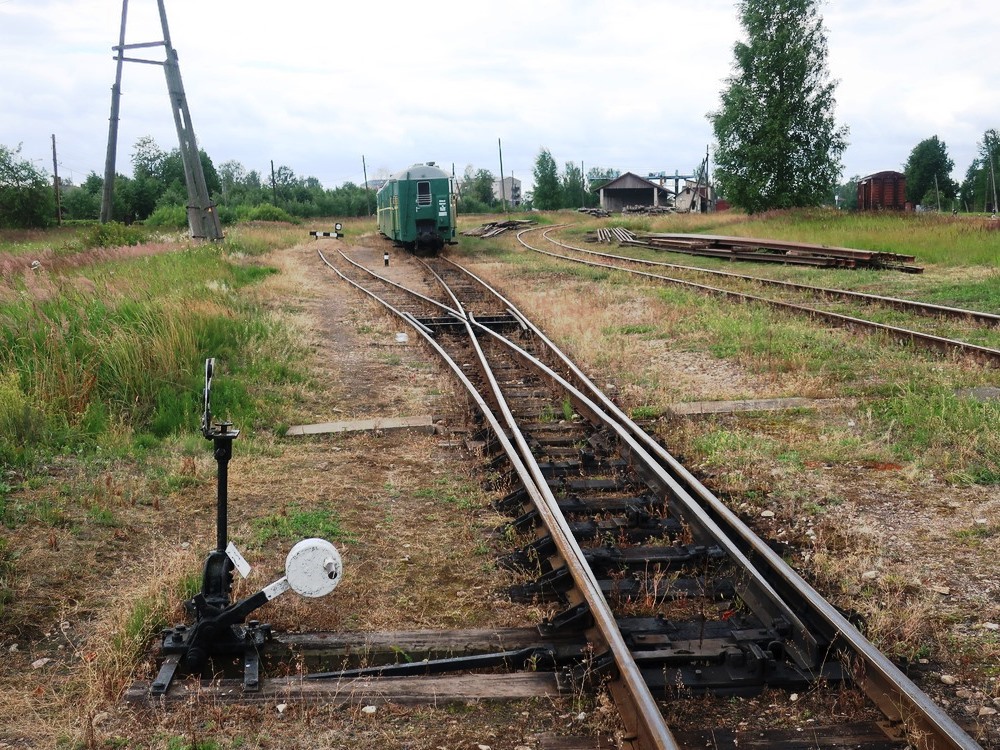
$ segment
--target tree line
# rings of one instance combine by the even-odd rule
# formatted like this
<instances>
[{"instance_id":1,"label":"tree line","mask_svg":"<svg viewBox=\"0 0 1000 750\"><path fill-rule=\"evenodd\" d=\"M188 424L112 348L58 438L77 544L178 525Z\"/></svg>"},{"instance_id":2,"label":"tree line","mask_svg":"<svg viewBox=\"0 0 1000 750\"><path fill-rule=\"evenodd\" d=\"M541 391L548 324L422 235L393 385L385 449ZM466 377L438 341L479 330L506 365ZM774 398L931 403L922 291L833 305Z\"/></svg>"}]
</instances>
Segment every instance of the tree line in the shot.
<instances>
[{"instance_id":1,"label":"tree line","mask_svg":"<svg viewBox=\"0 0 1000 750\"><path fill-rule=\"evenodd\" d=\"M850 130L837 124L834 115L836 85L827 69L827 42L818 0L739 0L738 11L745 38L735 44L733 72L725 81L719 108L708 115L715 136L714 175L718 196L749 212L829 204L836 197L843 207L856 206L857 176L839 184ZM217 168L203 151L201 157L208 187L224 224L240 219L367 215L374 202L373 192L351 183L327 190L314 177L300 178L287 166L273 170L270 179L231 160ZM903 168L907 178L907 199L911 204L944 210L996 211L996 173L1000 167L1000 139L995 129L987 130L961 184L950 179L954 164L937 135L918 143ZM113 214L117 220L184 225L186 197L180 151L163 152L150 137L138 140L132 159L134 176L117 178ZM18 156L21 150L0 146L0 226L37 226L50 222L56 213L46 175ZM533 165L534 191L519 207L549 210L597 205L597 187L618 174L617 170L591 169L585 177L582 165L566 162L561 172L548 149L542 147ZM457 184L460 212L474 213L498 209L503 202L494 189L495 178L489 170L468 168ZM64 185L63 216L72 219L97 218L103 180L92 172L81 186Z\"/></svg>"},{"instance_id":2,"label":"tree line","mask_svg":"<svg viewBox=\"0 0 1000 750\"><path fill-rule=\"evenodd\" d=\"M349 182L332 189L324 188L316 177L299 177L288 166L280 166L266 177L234 160L224 162L217 167L202 149L200 157L208 191L217 207L220 219L225 224L248 220L289 220L326 216L367 216L375 209L375 191ZM178 147L168 152L161 149L151 137L143 137L136 142L131 157L133 176L116 175L112 204L112 220L124 223L142 222L150 226L183 227L187 225L186 208L188 201L182 158ZM57 215L53 184L45 172L20 156L20 147L15 149L0 145L0 228L31 228L48 226L56 222ZM92 171L80 185L61 180L59 218L65 221L96 221L100 213L104 179Z\"/></svg>"}]
</instances>

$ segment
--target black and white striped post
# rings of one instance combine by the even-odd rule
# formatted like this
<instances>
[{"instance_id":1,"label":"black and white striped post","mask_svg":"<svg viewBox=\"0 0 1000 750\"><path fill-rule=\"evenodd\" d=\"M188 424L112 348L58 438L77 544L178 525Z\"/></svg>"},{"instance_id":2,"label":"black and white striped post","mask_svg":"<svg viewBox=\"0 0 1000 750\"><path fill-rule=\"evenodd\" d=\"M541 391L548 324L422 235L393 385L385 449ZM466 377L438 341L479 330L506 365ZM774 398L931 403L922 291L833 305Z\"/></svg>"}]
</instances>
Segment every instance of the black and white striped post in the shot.
<instances>
[{"instance_id":1,"label":"black and white striped post","mask_svg":"<svg viewBox=\"0 0 1000 750\"><path fill-rule=\"evenodd\" d=\"M310 231L310 236L317 238L324 237L337 238L341 238L344 236L341 231L342 227L342 223L335 223L335 231L331 232L327 231L315 231L317 230Z\"/></svg>"}]
</instances>

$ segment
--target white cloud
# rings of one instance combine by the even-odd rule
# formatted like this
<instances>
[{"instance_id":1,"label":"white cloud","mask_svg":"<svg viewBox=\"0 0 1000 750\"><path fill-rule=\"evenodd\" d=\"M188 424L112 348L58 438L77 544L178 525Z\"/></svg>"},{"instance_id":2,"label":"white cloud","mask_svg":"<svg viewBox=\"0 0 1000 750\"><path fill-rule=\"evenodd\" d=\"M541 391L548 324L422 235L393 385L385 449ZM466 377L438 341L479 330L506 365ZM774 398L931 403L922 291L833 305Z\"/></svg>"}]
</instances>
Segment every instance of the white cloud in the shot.
<instances>
[{"instance_id":1,"label":"white cloud","mask_svg":"<svg viewBox=\"0 0 1000 750\"><path fill-rule=\"evenodd\" d=\"M712 133L705 114L716 108L740 30L735 0L535 1L439 0L432 5L397 2L344 5L323 0L295 0L281 4L259 0L168 0L167 11L198 139L217 163L233 159L264 173L272 160L330 185L362 180L361 161L393 172L414 161L433 160L461 171L469 164L498 172L497 138L503 138L505 170L528 180L539 148L548 147L557 161L632 170L690 171L702 158ZM846 0L820 5L828 35L830 75L839 81L837 119L852 128L844 176L900 167L918 141L936 134L948 144L958 175L964 173L984 129L1000 126L1000 74L982 61L994 59L993 7L984 0L962 0L951 5L920 0L891 4ZM61 158L77 180L103 168L121 5L115 0L8 0L0 3L0 87L10 104L0 109L0 144L24 143L24 156L51 164L51 133L58 135ZM176 140L162 72L154 66L125 64L118 164L125 171L135 139L151 134L163 149L173 148ZM155 0L130 0L127 43L158 41L161 35ZM133 50L133 56L162 57L161 49Z\"/></svg>"}]
</instances>

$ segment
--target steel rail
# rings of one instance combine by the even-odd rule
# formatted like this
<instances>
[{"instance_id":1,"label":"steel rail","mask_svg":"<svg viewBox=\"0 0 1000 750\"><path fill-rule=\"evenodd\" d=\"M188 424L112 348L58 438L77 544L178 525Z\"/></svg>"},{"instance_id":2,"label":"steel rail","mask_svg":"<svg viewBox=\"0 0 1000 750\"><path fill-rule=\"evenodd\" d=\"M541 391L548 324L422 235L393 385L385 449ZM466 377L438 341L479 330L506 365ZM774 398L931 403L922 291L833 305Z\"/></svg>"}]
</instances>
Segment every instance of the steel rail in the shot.
<instances>
[{"instance_id":1,"label":"steel rail","mask_svg":"<svg viewBox=\"0 0 1000 750\"><path fill-rule=\"evenodd\" d=\"M822 287L719 270L622 256L611 253L605 253L575 246L552 238L549 234L555 227L549 227L541 234L547 241L569 250L614 260L620 260L644 265L690 271L744 281L755 282L765 286L772 286L823 295L829 297L837 297L875 303L902 310L951 317L963 317L994 325L1000 325L1000 314L953 307L918 301L841 289ZM652 247L639 241L633 241L631 245L637 247Z\"/></svg>"},{"instance_id":2,"label":"steel rail","mask_svg":"<svg viewBox=\"0 0 1000 750\"><path fill-rule=\"evenodd\" d=\"M386 277L376 273L348 257L344 252L338 251L341 256L345 261L361 270L365 273L399 290L416 297L426 303L438 308L443 312L459 318L464 318L458 307L452 308L439 301L404 286ZM320 250L320 258L340 275L344 277L336 267L332 266ZM452 294L452 298L458 305L458 301Z\"/></svg>"},{"instance_id":3,"label":"steel rail","mask_svg":"<svg viewBox=\"0 0 1000 750\"><path fill-rule=\"evenodd\" d=\"M530 455L530 451L502 397L498 397L506 421L519 445L516 449L506 434L503 426L459 365L437 341L420 327L412 326L439 355L471 395L510 459L515 471L549 528L557 547L589 607L605 644L614 656L620 679L634 708L632 720L641 748L655 748L659 750L679 750L679 746L666 724L639 669L631 655L598 582L586 561L582 551L558 508L558 504L536 462L532 459L532 466L527 466L521 455ZM364 287L342 273L318 250L320 258L344 280L412 324L409 318ZM464 318L470 339L481 353L476 337L472 334L470 318ZM491 388L498 389L498 385L490 372Z\"/></svg>"},{"instance_id":4,"label":"steel rail","mask_svg":"<svg viewBox=\"0 0 1000 750\"><path fill-rule=\"evenodd\" d=\"M922 746L930 748L959 748L973 750L980 747L962 729L907 678L835 609L765 544L734 514L664 449L614 405L586 375L509 301L472 272L460 265L444 259L472 278L500 300L513 315L558 357L613 418L610 426L628 442L643 443L635 453L641 456L644 447L667 467L725 523L788 585L803 597L831 628L833 635L848 644L865 669L856 679L866 693L890 720L903 722L923 733ZM601 414L601 409L575 386L501 335L466 316L467 325L494 338L533 361L554 382L575 396L583 411ZM525 464L512 455L512 462L527 490L538 507L539 482L547 490L544 478L528 469L532 482L525 482L521 471ZM509 455L512 448L477 392L470 389ZM452 367L467 388L475 389L457 366ZM339 275L377 300L376 295L349 279L334 268ZM507 409L505 419L515 435L520 435ZM527 443L520 442L518 454L531 456ZM661 475L661 479L674 487L678 484L671 475ZM429 336L424 337L441 353L439 345ZM664 469L658 462L652 460L654 471ZM383 302L386 307L398 315L407 316ZM368 269L358 266L374 277L382 278ZM561 513L554 509L553 517L561 520ZM430 269L447 289L447 285L436 272ZM569 566L571 559L563 555Z\"/></svg>"},{"instance_id":5,"label":"steel rail","mask_svg":"<svg viewBox=\"0 0 1000 750\"><path fill-rule=\"evenodd\" d=\"M549 232L559 227L550 227L541 233L546 240L563 248L599 257L630 262L644 265L682 270L758 283L765 286L772 286L828 296L874 303L902 310L950 317L967 318L994 325L1000 325L1000 314L941 305L915 300L877 295L849 290L822 287L725 271L645 259L640 259L600 252L572 245L550 237ZM633 241L632 245L638 247L653 247L639 241Z\"/></svg>"},{"instance_id":6,"label":"steel rail","mask_svg":"<svg viewBox=\"0 0 1000 750\"><path fill-rule=\"evenodd\" d=\"M858 318L740 292L733 291L653 273L609 264L586 260L548 251L531 245L521 235L530 231L539 231L537 227L520 231L516 236L523 246L535 252L552 257L589 266L622 272L677 284L700 291L746 302L754 302L803 314L842 326L849 327L853 326L880 331L894 337L901 338L945 352L953 350L966 354L979 356L994 366L1000 366L1000 350L996 349Z\"/></svg>"},{"instance_id":7,"label":"steel rail","mask_svg":"<svg viewBox=\"0 0 1000 750\"><path fill-rule=\"evenodd\" d=\"M559 359L615 419L616 423L625 429L651 453L661 460L709 509L751 549L754 555L762 559L780 580L803 598L806 602L830 627L831 637L840 637L847 643L866 668L858 680L866 694L891 720L913 723L933 741L924 743L927 748L960 748L964 750L981 750L978 744L889 660L834 607L762 540L734 513L665 449L617 407L574 363L507 299L492 290ZM491 286L460 264L448 261L491 290ZM562 380L561 376L549 369L552 378Z\"/></svg>"}]
</instances>

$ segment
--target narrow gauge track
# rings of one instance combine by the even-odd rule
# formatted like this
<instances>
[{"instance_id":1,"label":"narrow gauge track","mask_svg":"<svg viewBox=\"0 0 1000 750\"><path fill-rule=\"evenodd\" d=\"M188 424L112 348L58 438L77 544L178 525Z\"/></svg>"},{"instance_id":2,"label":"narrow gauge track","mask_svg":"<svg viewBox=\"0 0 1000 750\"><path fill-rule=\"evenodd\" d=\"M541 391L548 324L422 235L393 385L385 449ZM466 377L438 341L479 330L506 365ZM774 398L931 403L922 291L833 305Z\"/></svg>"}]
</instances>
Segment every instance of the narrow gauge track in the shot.
<instances>
[{"instance_id":1,"label":"narrow gauge track","mask_svg":"<svg viewBox=\"0 0 1000 750\"><path fill-rule=\"evenodd\" d=\"M956 352L978 358L994 366L1000 366L1000 349L967 341L915 330L784 300L763 297L734 289L711 286L687 279L639 270L635 266L663 268L711 276L741 283L779 288L787 293L842 300L857 304L901 310L907 313L980 325L979 331L1000 328L1000 314L955 308L928 303L843 290L818 287L715 270L634 258L580 248L552 238L548 233L560 227L536 228L519 231L517 238L521 245L528 249L551 257L595 267L626 272L652 279L680 285L703 292L746 302L755 302L806 315L835 325L879 331L898 341L903 341L944 352ZM532 231L540 231L547 242L578 254L601 258L611 262L601 262L555 252L530 244L523 236Z\"/></svg>"},{"instance_id":2,"label":"narrow gauge track","mask_svg":"<svg viewBox=\"0 0 1000 750\"><path fill-rule=\"evenodd\" d=\"M341 277L407 321L443 359L475 400L486 424L479 438L509 493L498 505L515 517L510 530L524 532L529 541L508 557L508 563L534 572L536 578L511 594L553 599L565 609L538 627L543 637L583 633L590 645L570 661L548 655L572 684L594 675L606 677L628 733L624 744L633 748L674 748L715 742L722 731L707 717L702 730L674 735L667 718L679 695L753 694L767 688L852 691L860 687L870 701L866 721L815 728L808 736L809 746L977 748L977 744L687 470L631 420L508 301L458 265L439 258L423 264L439 285L443 299L412 292L351 261L343 254L332 262L320 252L321 259ZM755 747L788 747L788 733L754 733ZM314 677L357 676L356 670Z\"/></svg>"}]
</instances>

